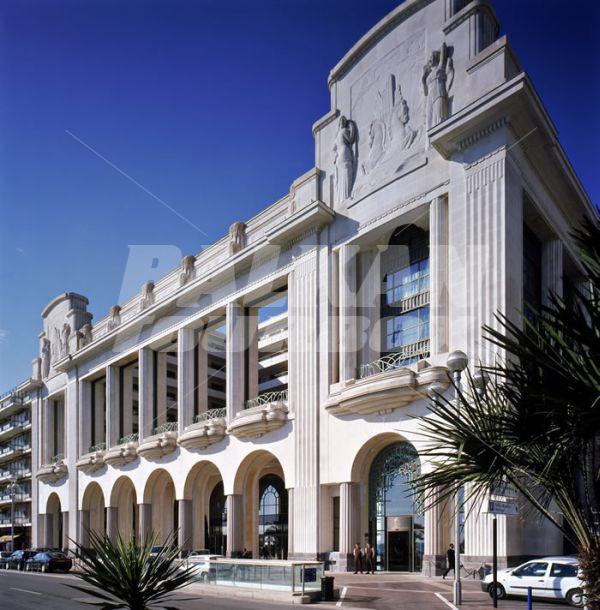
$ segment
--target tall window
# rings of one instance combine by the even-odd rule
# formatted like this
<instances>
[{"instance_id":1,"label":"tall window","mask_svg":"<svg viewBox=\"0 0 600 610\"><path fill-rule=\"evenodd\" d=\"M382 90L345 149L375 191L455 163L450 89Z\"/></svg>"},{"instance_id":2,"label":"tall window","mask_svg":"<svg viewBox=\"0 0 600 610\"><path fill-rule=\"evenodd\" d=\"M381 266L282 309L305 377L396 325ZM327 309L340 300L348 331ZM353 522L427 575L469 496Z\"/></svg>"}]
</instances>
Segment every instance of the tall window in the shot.
<instances>
[{"instance_id":1,"label":"tall window","mask_svg":"<svg viewBox=\"0 0 600 610\"><path fill-rule=\"evenodd\" d=\"M540 241L528 227L524 225L523 230L523 308L525 317L532 322L535 312L540 310L542 299L542 246Z\"/></svg>"},{"instance_id":2,"label":"tall window","mask_svg":"<svg viewBox=\"0 0 600 610\"><path fill-rule=\"evenodd\" d=\"M399 227L393 234L383 260L383 284L382 289L383 351L385 355L399 355L398 363L404 365L409 364L429 355L430 319L429 296L429 236L427 231L413 225Z\"/></svg>"},{"instance_id":3,"label":"tall window","mask_svg":"<svg viewBox=\"0 0 600 610\"><path fill-rule=\"evenodd\" d=\"M287 503L287 492L280 477L273 475L267 475L260 480L259 523L259 553L261 558L268 559L287 559L287 534L288 526Z\"/></svg>"}]
</instances>

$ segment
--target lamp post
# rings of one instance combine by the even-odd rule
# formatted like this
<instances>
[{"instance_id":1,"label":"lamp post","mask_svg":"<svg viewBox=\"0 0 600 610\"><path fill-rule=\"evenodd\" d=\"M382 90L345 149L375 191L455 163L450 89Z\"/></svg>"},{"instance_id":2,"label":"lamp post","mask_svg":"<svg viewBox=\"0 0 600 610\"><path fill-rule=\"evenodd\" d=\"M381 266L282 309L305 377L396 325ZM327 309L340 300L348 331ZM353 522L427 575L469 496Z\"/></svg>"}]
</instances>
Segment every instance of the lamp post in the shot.
<instances>
[{"instance_id":1,"label":"lamp post","mask_svg":"<svg viewBox=\"0 0 600 610\"><path fill-rule=\"evenodd\" d=\"M17 477L11 477L9 486L11 501L11 552L14 552L14 513L15 499L17 483Z\"/></svg>"},{"instance_id":2,"label":"lamp post","mask_svg":"<svg viewBox=\"0 0 600 610\"><path fill-rule=\"evenodd\" d=\"M462 588L460 576L460 526L459 503L459 487L458 484L455 493L454 520L454 536L455 558L454 575L453 602L456 606L462 604ZM461 351L453 351L449 356L447 360L447 367L451 373L455 388L454 393L455 400L458 400L458 391L460 387L462 371L467 367L468 361L467 355Z\"/></svg>"}]
</instances>

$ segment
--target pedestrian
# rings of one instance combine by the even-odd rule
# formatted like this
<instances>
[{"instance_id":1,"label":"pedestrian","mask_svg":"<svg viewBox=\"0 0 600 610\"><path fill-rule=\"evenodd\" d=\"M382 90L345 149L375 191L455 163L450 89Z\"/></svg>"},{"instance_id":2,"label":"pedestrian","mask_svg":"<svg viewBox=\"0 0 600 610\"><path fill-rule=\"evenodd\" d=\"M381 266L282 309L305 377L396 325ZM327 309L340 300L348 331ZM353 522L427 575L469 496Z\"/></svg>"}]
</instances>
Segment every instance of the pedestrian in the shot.
<instances>
[{"instance_id":1,"label":"pedestrian","mask_svg":"<svg viewBox=\"0 0 600 610\"><path fill-rule=\"evenodd\" d=\"M447 563L447 568L443 576L444 580L448 574L451 570L455 573L455 552L454 545L451 543L446 553Z\"/></svg>"},{"instance_id":2,"label":"pedestrian","mask_svg":"<svg viewBox=\"0 0 600 610\"><path fill-rule=\"evenodd\" d=\"M373 546L367 541L365 549L365 565L367 574L374 574L375 560L375 555Z\"/></svg>"},{"instance_id":3,"label":"pedestrian","mask_svg":"<svg viewBox=\"0 0 600 610\"><path fill-rule=\"evenodd\" d=\"M360 573L363 574L363 553L360 544L356 543L354 547L353 553L354 565L355 569L354 574L356 574L360 569Z\"/></svg>"}]
</instances>

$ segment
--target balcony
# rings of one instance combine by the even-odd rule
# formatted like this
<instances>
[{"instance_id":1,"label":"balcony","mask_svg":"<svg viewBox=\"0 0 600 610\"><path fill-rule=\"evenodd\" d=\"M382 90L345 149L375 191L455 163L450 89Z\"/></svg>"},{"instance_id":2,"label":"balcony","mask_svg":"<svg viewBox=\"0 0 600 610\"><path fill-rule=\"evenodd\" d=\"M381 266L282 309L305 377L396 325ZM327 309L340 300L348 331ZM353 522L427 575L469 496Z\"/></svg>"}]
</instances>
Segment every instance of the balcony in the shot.
<instances>
[{"instance_id":1,"label":"balcony","mask_svg":"<svg viewBox=\"0 0 600 610\"><path fill-rule=\"evenodd\" d=\"M31 496L30 492L16 492L14 496L14 502L16 503L31 502ZM3 492L0 496L0 505L4 505L11 504L12 500L11 495L12 494Z\"/></svg>"},{"instance_id":2,"label":"balcony","mask_svg":"<svg viewBox=\"0 0 600 610\"><path fill-rule=\"evenodd\" d=\"M222 440L226 433L226 408L218 408L209 410L196 416L194 424L187 427L179 438L178 444L188 449L203 449Z\"/></svg>"},{"instance_id":3,"label":"balcony","mask_svg":"<svg viewBox=\"0 0 600 610\"><path fill-rule=\"evenodd\" d=\"M288 409L287 405L288 399L288 394L287 390L276 392L269 392L247 401L245 409L237 414L229 426L227 431L238 438L256 438L283 426L287 420Z\"/></svg>"},{"instance_id":4,"label":"balcony","mask_svg":"<svg viewBox=\"0 0 600 610\"><path fill-rule=\"evenodd\" d=\"M104 458L106 447L106 443L102 442L92 446L88 450L88 452L79 459L76 464L77 469L86 473L91 473L97 471L104 466Z\"/></svg>"},{"instance_id":5,"label":"balcony","mask_svg":"<svg viewBox=\"0 0 600 610\"><path fill-rule=\"evenodd\" d=\"M14 417L0 425L0 440L5 440L10 438L15 435L28 429L31 427L31 421L27 418L22 418Z\"/></svg>"},{"instance_id":6,"label":"balcony","mask_svg":"<svg viewBox=\"0 0 600 610\"><path fill-rule=\"evenodd\" d=\"M420 360L410 369L405 363L413 358L412 354L399 353L383 357L373 362L360 366L356 380L349 380L346 385L332 392L325 405L327 411L335 415L347 415L352 414L364 416L379 413L389 413L396 409L403 407L418 399L425 397L428 389L432 383L438 382L447 387L449 380L446 368L441 366L427 366L426 360Z\"/></svg>"},{"instance_id":7,"label":"balcony","mask_svg":"<svg viewBox=\"0 0 600 610\"><path fill-rule=\"evenodd\" d=\"M66 476L68 472L68 470L63 453L60 453L52 457L50 464L48 464L41 466L36 475L39 480L45 483L53 483L57 482Z\"/></svg>"},{"instance_id":8,"label":"balcony","mask_svg":"<svg viewBox=\"0 0 600 610\"><path fill-rule=\"evenodd\" d=\"M178 422L168 422L153 429L153 433L151 436L144 438L142 443L138 446L138 455L147 459L157 459L174 451L177 447L177 440Z\"/></svg>"},{"instance_id":9,"label":"balcony","mask_svg":"<svg viewBox=\"0 0 600 610\"><path fill-rule=\"evenodd\" d=\"M12 393L7 396L0 401L0 417L4 418L14 413L23 408L23 406L27 404L22 396Z\"/></svg>"},{"instance_id":10,"label":"balcony","mask_svg":"<svg viewBox=\"0 0 600 610\"><path fill-rule=\"evenodd\" d=\"M27 443L18 444L8 444L0 447L0 463L8 461L31 451L31 446Z\"/></svg>"},{"instance_id":11,"label":"balcony","mask_svg":"<svg viewBox=\"0 0 600 610\"><path fill-rule=\"evenodd\" d=\"M138 440L138 433L134 433L121 438L116 446L109 448L104 454L104 463L117 467L121 466L133 461L137 458Z\"/></svg>"}]
</instances>

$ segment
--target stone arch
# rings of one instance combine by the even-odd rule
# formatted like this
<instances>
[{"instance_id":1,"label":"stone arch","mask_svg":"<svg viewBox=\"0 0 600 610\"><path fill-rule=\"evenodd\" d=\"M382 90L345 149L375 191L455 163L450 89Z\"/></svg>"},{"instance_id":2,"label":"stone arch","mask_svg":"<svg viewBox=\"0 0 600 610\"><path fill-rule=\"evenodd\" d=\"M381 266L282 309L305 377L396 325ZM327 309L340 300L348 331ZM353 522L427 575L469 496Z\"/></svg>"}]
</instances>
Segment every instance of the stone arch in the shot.
<instances>
[{"instance_id":1,"label":"stone arch","mask_svg":"<svg viewBox=\"0 0 600 610\"><path fill-rule=\"evenodd\" d=\"M254 558L258 558L260 554L260 542L259 538L262 534L259 512L260 494L260 483L263 478L268 476L281 478L281 488L285 496L284 505L289 512L288 496L285 473L281 463L275 455L266 450L257 450L246 456L237 469L234 481L234 494L231 501L239 506L228 509L228 520L241 517L242 524L240 529L232 524L229 529L236 537L235 541L227 541L233 554L245 548L249 550ZM286 513L281 524L285 531L283 553L284 560L289 552L288 537L288 516Z\"/></svg>"},{"instance_id":2,"label":"stone arch","mask_svg":"<svg viewBox=\"0 0 600 610\"><path fill-rule=\"evenodd\" d=\"M212 461L202 460L194 465L190 470L185 480L183 495L183 504L189 516L189 523L179 523L183 531L182 542L185 547L191 549L197 549L208 548L212 553L225 554L226 531L217 531L213 525L216 521L215 515L211 515L210 504L212 494L220 483L222 492L223 479L219 469ZM221 524L221 528L226 528L226 522Z\"/></svg>"},{"instance_id":3,"label":"stone arch","mask_svg":"<svg viewBox=\"0 0 600 610\"><path fill-rule=\"evenodd\" d=\"M62 507L60 499L57 493L52 492L47 499L46 508L45 534L46 544L49 548L54 548L58 549L63 548L65 539L66 532L64 528Z\"/></svg>"},{"instance_id":4,"label":"stone arch","mask_svg":"<svg viewBox=\"0 0 600 610\"><path fill-rule=\"evenodd\" d=\"M175 488L173 480L171 476L165 469L159 468L151 473L145 485L143 498L145 506L150 506L148 520L151 525L150 530L157 538L156 542L160 545L164 543L168 536L177 530L179 518L175 496Z\"/></svg>"},{"instance_id":5,"label":"stone arch","mask_svg":"<svg viewBox=\"0 0 600 610\"><path fill-rule=\"evenodd\" d=\"M82 500L81 519L81 544L85 547L89 546L89 533L93 532L98 535L104 534L106 530L106 519L104 495L101 487L97 482L93 481L85 489Z\"/></svg>"},{"instance_id":6,"label":"stone arch","mask_svg":"<svg viewBox=\"0 0 600 610\"><path fill-rule=\"evenodd\" d=\"M110 496L109 505L107 509L107 532L111 539L115 539L118 533L124 540L132 537L136 537L139 531L138 520L137 493L133 482L127 475L122 475L115 482L112 488Z\"/></svg>"}]
</instances>

